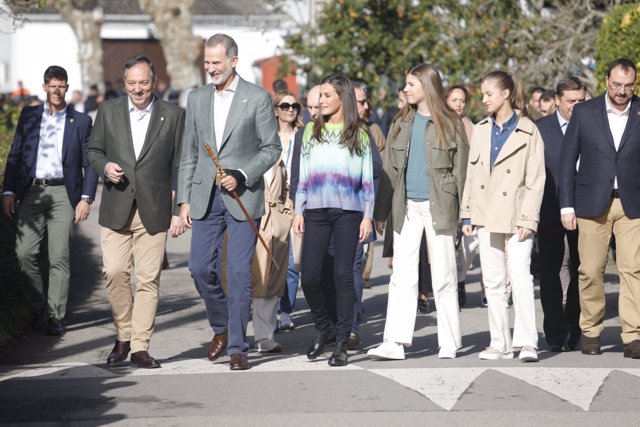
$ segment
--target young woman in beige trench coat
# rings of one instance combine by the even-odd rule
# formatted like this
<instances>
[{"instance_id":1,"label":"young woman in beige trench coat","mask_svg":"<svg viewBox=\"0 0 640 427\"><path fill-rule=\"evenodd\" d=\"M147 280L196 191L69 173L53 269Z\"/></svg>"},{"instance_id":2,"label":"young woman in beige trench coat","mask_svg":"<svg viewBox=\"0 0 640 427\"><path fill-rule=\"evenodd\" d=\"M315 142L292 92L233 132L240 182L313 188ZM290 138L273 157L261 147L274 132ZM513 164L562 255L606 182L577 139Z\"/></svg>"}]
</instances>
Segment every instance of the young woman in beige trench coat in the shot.
<instances>
[{"instance_id":1,"label":"young woman in beige trench coat","mask_svg":"<svg viewBox=\"0 0 640 427\"><path fill-rule=\"evenodd\" d=\"M519 83L511 74L501 71L494 71L485 76L481 85L482 101L489 115L477 124L473 133L460 216L463 220L463 233L469 237L477 227L482 272L487 300L491 341L489 346L479 354L480 359L509 359L514 357L513 348L520 348L519 358L524 362L537 361L537 334L535 316L533 281L530 271L533 236L537 229L545 179L544 145L536 125L527 117L523 91ZM513 339L510 332L507 294L505 290L505 256L508 251L506 265L510 276L515 317Z\"/></svg>"}]
</instances>

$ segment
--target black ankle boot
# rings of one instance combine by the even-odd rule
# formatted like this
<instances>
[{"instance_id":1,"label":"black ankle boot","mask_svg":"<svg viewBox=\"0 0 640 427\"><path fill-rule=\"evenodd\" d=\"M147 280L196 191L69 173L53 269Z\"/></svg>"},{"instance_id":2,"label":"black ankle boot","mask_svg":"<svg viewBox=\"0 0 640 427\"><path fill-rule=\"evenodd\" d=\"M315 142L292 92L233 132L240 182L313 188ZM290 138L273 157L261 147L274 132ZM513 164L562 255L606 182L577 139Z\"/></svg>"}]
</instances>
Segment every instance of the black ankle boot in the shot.
<instances>
[{"instance_id":1,"label":"black ankle boot","mask_svg":"<svg viewBox=\"0 0 640 427\"><path fill-rule=\"evenodd\" d=\"M466 282L462 281L458 283L458 295L459 307L461 308L465 306L466 304L466 292L465 283Z\"/></svg>"},{"instance_id":2,"label":"black ankle boot","mask_svg":"<svg viewBox=\"0 0 640 427\"><path fill-rule=\"evenodd\" d=\"M336 343L335 349L333 353L329 359L328 364L331 366L346 366L348 363L348 358L346 348L346 343L343 341L341 341Z\"/></svg>"},{"instance_id":3,"label":"black ankle boot","mask_svg":"<svg viewBox=\"0 0 640 427\"><path fill-rule=\"evenodd\" d=\"M332 337L335 341L335 331L332 327L324 330L317 333L316 336L307 350L307 356L309 360L313 360L322 354L325 346L330 340Z\"/></svg>"}]
</instances>

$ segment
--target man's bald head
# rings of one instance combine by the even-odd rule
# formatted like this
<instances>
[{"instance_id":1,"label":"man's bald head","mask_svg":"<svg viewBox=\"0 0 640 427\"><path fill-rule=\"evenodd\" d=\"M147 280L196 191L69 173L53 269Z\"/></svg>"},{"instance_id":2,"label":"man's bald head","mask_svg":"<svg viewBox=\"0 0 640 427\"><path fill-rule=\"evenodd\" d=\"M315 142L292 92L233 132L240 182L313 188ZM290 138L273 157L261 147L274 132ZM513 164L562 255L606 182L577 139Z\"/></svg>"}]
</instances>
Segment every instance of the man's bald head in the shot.
<instances>
[{"instance_id":1,"label":"man's bald head","mask_svg":"<svg viewBox=\"0 0 640 427\"><path fill-rule=\"evenodd\" d=\"M307 96L307 108L312 119L315 120L319 112L319 106L320 86L316 85L309 90Z\"/></svg>"}]
</instances>

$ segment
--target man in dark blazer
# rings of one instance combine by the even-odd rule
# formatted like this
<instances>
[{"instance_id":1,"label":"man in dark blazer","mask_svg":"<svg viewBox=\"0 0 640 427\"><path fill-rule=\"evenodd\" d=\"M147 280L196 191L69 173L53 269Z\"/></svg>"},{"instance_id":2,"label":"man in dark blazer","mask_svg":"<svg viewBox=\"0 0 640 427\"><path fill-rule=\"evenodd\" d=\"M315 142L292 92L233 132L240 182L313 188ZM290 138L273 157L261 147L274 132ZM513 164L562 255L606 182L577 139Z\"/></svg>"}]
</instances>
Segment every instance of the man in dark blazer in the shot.
<instances>
[{"instance_id":1,"label":"man in dark blazer","mask_svg":"<svg viewBox=\"0 0 640 427\"><path fill-rule=\"evenodd\" d=\"M206 41L204 52L204 66L213 83L191 92L188 99L184 141L178 178L178 202L180 206L180 216L185 226L193 228L189 265L196 288L204 300L209 323L214 333L208 352L209 360L216 360L226 351L230 357L230 370L244 370L250 368L247 357L249 347L246 334L250 313L252 286L251 267L256 241L256 236L242 210L229 192L236 191L251 218L258 222L264 213L264 173L274 165L279 158L281 149L271 97L265 90L240 78L235 70L238 59L238 46L232 38L224 34L215 34ZM221 284L220 248L225 231L228 235L227 262L228 295L224 294ZM218 158L225 173L218 176L212 159L205 148L205 144L209 145Z\"/></svg>"},{"instance_id":2,"label":"man in dark blazer","mask_svg":"<svg viewBox=\"0 0 640 427\"><path fill-rule=\"evenodd\" d=\"M64 68L50 65L45 72L43 88L46 93L45 105L24 108L21 113L5 169L3 195L3 211L6 216L17 221L17 231L16 252L22 269L28 277L33 289L32 303L38 327L48 314L46 329L48 335L61 335L66 331L61 322L66 312L70 277L69 258L69 245L74 221L78 223L89 216L90 206L95 196L97 176L87 163L87 147L91 132L91 120L88 115L77 112L65 104L65 95L68 89L68 77ZM48 291L45 297L40 268L40 245L46 232L48 236Z\"/></svg>"},{"instance_id":3,"label":"man in dark blazer","mask_svg":"<svg viewBox=\"0 0 640 427\"><path fill-rule=\"evenodd\" d=\"M557 109L555 113L539 119L536 123L544 142L546 175L545 187L541 209L538 231L538 241L540 256L540 297L544 315L543 329L551 351L556 352L576 349L581 333L579 322L580 311L578 285L578 230L566 230L561 224L558 194L558 183L560 156L565 132L575 105L585 100L587 86L575 76L567 76L559 81L556 88L555 102Z\"/></svg>"},{"instance_id":4,"label":"man in dark blazer","mask_svg":"<svg viewBox=\"0 0 640 427\"><path fill-rule=\"evenodd\" d=\"M115 345L107 360L109 366L121 364L131 350L131 363L134 367L158 368L161 364L149 355L148 348L154 325L159 295L159 283L168 229L173 238L186 231L178 216L179 210L173 203L171 179L176 174L184 126L184 111L175 105L153 98L157 79L153 64L145 55L131 57L124 65L124 83L128 96L106 101L99 107L89 149L89 162L104 181L99 219L105 278L117 336ZM131 292L132 259L135 264L136 285L133 299Z\"/></svg>"},{"instance_id":5,"label":"man in dark blazer","mask_svg":"<svg viewBox=\"0 0 640 427\"><path fill-rule=\"evenodd\" d=\"M593 355L601 354L600 337L603 327L605 308L605 296L603 280L611 236L615 234L617 249L617 266L620 277L619 314L622 330L621 337L625 348L623 356L640 359L640 278L637 273L640 268L640 166L640 101L633 95L636 79L636 67L633 61L622 57L610 64L606 78L607 92L603 95L575 106L565 137L560 159L560 204L563 226L570 231L579 228L579 287L581 307L580 324L583 334L582 353Z\"/></svg>"}]
</instances>

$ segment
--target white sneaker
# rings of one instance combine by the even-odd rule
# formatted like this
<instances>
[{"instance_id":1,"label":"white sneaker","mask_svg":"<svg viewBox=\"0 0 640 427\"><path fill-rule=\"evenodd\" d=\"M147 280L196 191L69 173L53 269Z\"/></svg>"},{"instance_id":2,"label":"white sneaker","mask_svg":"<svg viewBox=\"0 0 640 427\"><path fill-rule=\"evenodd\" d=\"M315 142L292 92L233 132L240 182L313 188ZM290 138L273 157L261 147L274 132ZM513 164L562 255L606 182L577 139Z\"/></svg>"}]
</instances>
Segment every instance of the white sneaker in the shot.
<instances>
[{"instance_id":1,"label":"white sneaker","mask_svg":"<svg viewBox=\"0 0 640 427\"><path fill-rule=\"evenodd\" d=\"M537 351L534 347L530 347L526 346L521 349L519 354L519 358L521 362L538 362L538 358Z\"/></svg>"},{"instance_id":2,"label":"white sneaker","mask_svg":"<svg viewBox=\"0 0 640 427\"><path fill-rule=\"evenodd\" d=\"M289 330L294 330L295 328L295 324L293 323L289 313L282 313L280 317L280 319L278 323L278 329L282 331Z\"/></svg>"},{"instance_id":3,"label":"white sneaker","mask_svg":"<svg viewBox=\"0 0 640 427\"><path fill-rule=\"evenodd\" d=\"M493 360L508 359L512 359L514 356L513 352L503 352L499 350L492 347L487 347L485 350L479 353L479 358L483 360Z\"/></svg>"},{"instance_id":4,"label":"white sneaker","mask_svg":"<svg viewBox=\"0 0 640 427\"><path fill-rule=\"evenodd\" d=\"M385 341L377 347L371 349L367 352L367 356L371 359L376 360L405 360L404 345L393 342Z\"/></svg>"},{"instance_id":5,"label":"white sneaker","mask_svg":"<svg viewBox=\"0 0 640 427\"><path fill-rule=\"evenodd\" d=\"M264 339L256 341L256 348L258 353L279 353L283 350L281 344L274 340L268 339Z\"/></svg>"},{"instance_id":6,"label":"white sneaker","mask_svg":"<svg viewBox=\"0 0 640 427\"><path fill-rule=\"evenodd\" d=\"M450 350L440 349L439 352L439 356L438 354L439 359L455 359L456 357L456 350L448 351Z\"/></svg>"}]
</instances>

